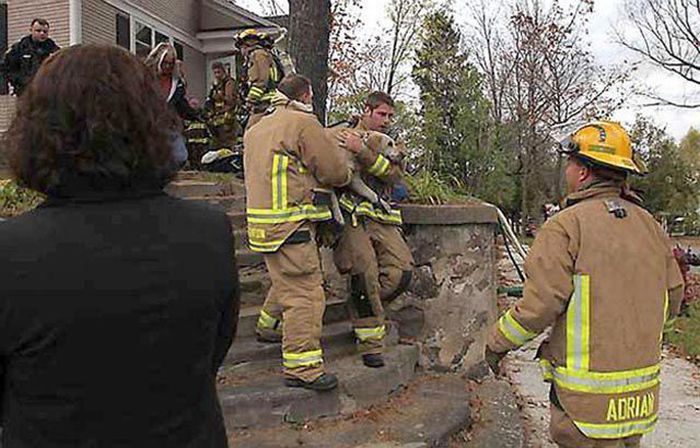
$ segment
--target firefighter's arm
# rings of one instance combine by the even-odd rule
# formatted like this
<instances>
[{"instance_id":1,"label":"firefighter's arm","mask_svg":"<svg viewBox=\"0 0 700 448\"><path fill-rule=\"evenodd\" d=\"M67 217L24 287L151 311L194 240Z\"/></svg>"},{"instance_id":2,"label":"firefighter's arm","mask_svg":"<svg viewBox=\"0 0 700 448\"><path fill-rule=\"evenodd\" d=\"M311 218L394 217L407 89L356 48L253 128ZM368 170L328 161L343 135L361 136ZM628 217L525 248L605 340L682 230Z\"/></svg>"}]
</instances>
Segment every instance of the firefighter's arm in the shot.
<instances>
[{"instance_id":1,"label":"firefighter's arm","mask_svg":"<svg viewBox=\"0 0 700 448\"><path fill-rule=\"evenodd\" d=\"M300 137L300 145L301 157L304 164L321 184L333 187L341 187L346 185L352 180L352 172L347 153L332 137L328 135L320 124L314 120L302 130Z\"/></svg>"},{"instance_id":2,"label":"firefighter's arm","mask_svg":"<svg viewBox=\"0 0 700 448\"><path fill-rule=\"evenodd\" d=\"M667 258L667 280L668 302L668 312L671 317L678 315L681 311L681 307L684 297L684 282L682 274L669 245L669 248Z\"/></svg>"},{"instance_id":3,"label":"firefighter's arm","mask_svg":"<svg viewBox=\"0 0 700 448\"><path fill-rule=\"evenodd\" d=\"M225 85L224 92L224 100L225 104L228 109L233 109L236 105L236 92L235 83L233 80L229 80Z\"/></svg>"},{"instance_id":4,"label":"firefighter's arm","mask_svg":"<svg viewBox=\"0 0 700 448\"><path fill-rule=\"evenodd\" d=\"M573 292L574 249L569 236L561 225L555 220L550 220L540 230L525 263L526 277L523 298L506 312L492 327L488 339L488 348L495 353L502 353L519 347L534 338L554 322L559 315L563 313Z\"/></svg>"},{"instance_id":5,"label":"firefighter's arm","mask_svg":"<svg viewBox=\"0 0 700 448\"><path fill-rule=\"evenodd\" d=\"M254 104L259 102L264 94L268 86L270 70L273 63L274 63L269 55L264 50L256 50L251 55L252 63L248 70L248 81L250 86L246 101Z\"/></svg>"}]
</instances>

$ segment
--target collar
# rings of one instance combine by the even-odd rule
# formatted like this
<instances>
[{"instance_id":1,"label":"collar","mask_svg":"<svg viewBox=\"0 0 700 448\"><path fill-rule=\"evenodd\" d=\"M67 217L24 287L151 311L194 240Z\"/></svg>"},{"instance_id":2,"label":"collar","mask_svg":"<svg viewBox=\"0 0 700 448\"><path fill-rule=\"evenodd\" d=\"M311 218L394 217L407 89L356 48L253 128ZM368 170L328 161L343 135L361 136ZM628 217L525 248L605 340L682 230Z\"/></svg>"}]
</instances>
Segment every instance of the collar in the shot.
<instances>
[{"instance_id":1,"label":"collar","mask_svg":"<svg viewBox=\"0 0 700 448\"><path fill-rule=\"evenodd\" d=\"M582 188L582 189L567 196L564 202L564 208L569 207L586 200L594 198L615 197L619 197L634 203L642 207L643 203L642 198L630 189L627 183L620 184L609 181L595 181Z\"/></svg>"},{"instance_id":2,"label":"collar","mask_svg":"<svg viewBox=\"0 0 700 448\"><path fill-rule=\"evenodd\" d=\"M285 108L307 113L313 113L313 106L302 103L298 101L292 100L286 96L278 90L276 90L272 99L271 103L272 107L277 108Z\"/></svg>"},{"instance_id":3,"label":"collar","mask_svg":"<svg viewBox=\"0 0 700 448\"><path fill-rule=\"evenodd\" d=\"M38 207L55 207L74 204L110 202L115 202L146 198L161 196L167 195L162 189L154 189L146 189L124 190L117 191L113 190L103 191L87 191L78 193L73 196L48 196L44 202Z\"/></svg>"}]
</instances>

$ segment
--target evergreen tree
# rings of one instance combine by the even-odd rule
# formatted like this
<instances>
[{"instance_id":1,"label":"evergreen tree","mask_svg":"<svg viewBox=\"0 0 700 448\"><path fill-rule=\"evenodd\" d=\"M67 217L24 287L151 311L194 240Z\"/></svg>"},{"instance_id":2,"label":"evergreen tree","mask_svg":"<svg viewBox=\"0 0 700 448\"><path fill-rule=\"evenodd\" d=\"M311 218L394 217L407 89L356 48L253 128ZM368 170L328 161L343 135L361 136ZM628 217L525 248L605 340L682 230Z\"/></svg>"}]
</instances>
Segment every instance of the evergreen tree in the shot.
<instances>
[{"instance_id":1,"label":"evergreen tree","mask_svg":"<svg viewBox=\"0 0 700 448\"><path fill-rule=\"evenodd\" d=\"M499 135L489 113L489 104L482 92L482 77L473 65L469 63L467 55L462 48L462 38L451 13L445 10L439 10L428 15L424 21L412 73L414 81L420 90L420 134L417 139L420 147L419 166L423 169L430 171L459 191L501 205L513 201L514 191L514 181L507 175L508 157L494 136Z\"/></svg>"}]
</instances>

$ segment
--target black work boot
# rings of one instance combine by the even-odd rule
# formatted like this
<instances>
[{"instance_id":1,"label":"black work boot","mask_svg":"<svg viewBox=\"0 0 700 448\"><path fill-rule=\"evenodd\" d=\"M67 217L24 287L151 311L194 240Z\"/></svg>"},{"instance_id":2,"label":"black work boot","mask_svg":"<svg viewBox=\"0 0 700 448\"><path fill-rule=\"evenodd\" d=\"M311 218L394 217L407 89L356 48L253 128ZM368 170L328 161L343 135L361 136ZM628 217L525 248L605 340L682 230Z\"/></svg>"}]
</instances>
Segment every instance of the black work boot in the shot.
<instances>
[{"instance_id":1,"label":"black work boot","mask_svg":"<svg viewBox=\"0 0 700 448\"><path fill-rule=\"evenodd\" d=\"M362 354L362 360L365 366L373 368L377 368L384 367L385 363L381 354Z\"/></svg>"},{"instance_id":2,"label":"black work boot","mask_svg":"<svg viewBox=\"0 0 700 448\"><path fill-rule=\"evenodd\" d=\"M336 375L325 373L311 382L307 382L297 378L285 377L284 381L286 386L291 387L301 387L307 389L318 391L328 391L337 387L338 381Z\"/></svg>"}]
</instances>

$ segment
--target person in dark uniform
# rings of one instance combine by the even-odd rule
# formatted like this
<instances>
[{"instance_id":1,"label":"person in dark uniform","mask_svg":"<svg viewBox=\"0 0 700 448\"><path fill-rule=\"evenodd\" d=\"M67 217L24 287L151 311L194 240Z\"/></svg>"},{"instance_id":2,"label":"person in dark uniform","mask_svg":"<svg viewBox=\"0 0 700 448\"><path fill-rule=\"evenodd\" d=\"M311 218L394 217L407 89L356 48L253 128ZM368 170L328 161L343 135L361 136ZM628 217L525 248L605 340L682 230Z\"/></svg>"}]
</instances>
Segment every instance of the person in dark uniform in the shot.
<instances>
[{"instance_id":1,"label":"person in dark uniform","mask_svg":"<svg viewBox=\"0 0 700 448\"><path fill-rule=\"evenodd\" d=\"M24 37L10 48L6 53L0 66L2 73L7 81L12 87L15 95L20 96L43 62L52 54L60 49L56 43L49 36L50 26L48 20L37 18L32 20L30 28L30 34Z\"/></svg>"}]
</instances>

